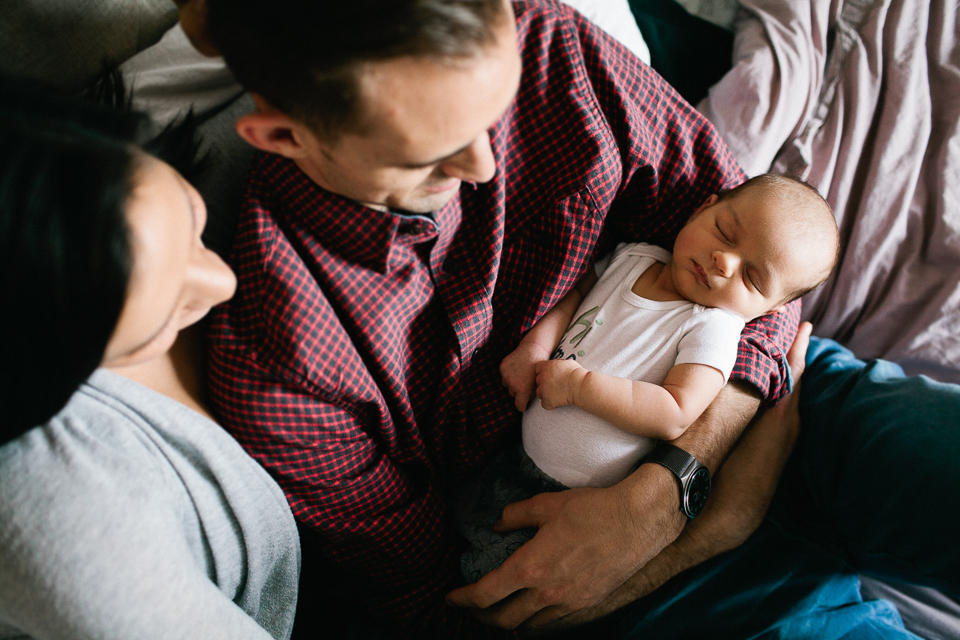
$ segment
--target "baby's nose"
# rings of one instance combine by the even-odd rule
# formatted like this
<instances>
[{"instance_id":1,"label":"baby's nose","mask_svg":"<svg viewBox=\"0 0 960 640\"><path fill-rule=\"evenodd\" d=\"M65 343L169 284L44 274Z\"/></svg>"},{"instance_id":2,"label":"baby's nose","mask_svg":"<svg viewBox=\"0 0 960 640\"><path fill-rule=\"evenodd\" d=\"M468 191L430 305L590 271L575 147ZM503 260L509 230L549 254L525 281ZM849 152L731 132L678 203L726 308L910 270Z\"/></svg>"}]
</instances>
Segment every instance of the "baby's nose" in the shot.
<instances>
[{"instance_id":1,"label":"baby's nose","mask_svg":"<svg viewBox=\"0 0 960 640\"><path fill-rule=\"evenodd\" d=\"M713 252L713 262L723 277L729 277L736 269L739 263L739 257L733 253L719 250Z\"/></svg>"}]
</instances>

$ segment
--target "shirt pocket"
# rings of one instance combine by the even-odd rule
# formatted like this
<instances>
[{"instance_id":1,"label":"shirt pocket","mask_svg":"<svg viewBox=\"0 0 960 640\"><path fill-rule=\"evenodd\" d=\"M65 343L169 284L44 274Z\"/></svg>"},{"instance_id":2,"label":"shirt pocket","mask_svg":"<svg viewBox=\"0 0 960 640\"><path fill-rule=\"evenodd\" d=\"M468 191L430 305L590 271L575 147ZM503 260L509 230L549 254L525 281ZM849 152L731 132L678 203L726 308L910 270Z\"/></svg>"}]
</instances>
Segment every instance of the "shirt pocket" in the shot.
<instances>
[{"instance_id":1,"label":"shirt pocket","mask_svg":"<svg viewBox=\"0 0 960 640\"><path fill-rule=\"evenodd\" d=\"M540 213L532 213L512 226L509 210L507 216L503 254L494 299L494 308L501 309L513 328L512 344L569 291L591 264L595 247L602 228L605 211L599 209L587 188L582 189L537 209Z\"/></svg>"}]
</instances>

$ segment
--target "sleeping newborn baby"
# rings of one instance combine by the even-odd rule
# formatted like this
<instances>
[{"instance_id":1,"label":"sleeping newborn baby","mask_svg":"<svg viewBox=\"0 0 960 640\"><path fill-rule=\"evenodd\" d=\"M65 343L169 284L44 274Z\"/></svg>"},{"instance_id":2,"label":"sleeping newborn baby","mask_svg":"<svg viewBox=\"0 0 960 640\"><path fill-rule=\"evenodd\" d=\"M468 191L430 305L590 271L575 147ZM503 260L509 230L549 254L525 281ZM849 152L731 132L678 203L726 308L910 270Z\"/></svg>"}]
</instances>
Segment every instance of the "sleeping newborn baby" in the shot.
<instances>
[{"instance_id":1,"label":"sleeping newborn baby","mask_svg":"<svg viewBox=\"0 0 960 640\"><path fill-rule=\"evenodd\" d=\"M599 261L568 294L535 325L500 365L503 381L523 415L523 447L507 451L463 487L458 502L460 528L472 546L462 557L463 574L471 583L495 567L536 532L530 528L501 535L490 530L505 505L542 492L577 487L608 487L627 477L660 440L678 439L716 397L734 368L741 331L747 321L781 311L786 304L819 286L831 273L838 251L838 231L831 208L813 187L788 177L766 173L722 194L710 196L691 216L676 238L672 252L645 243L621 244L609 259Z\"/></svg>"}]
</instances>

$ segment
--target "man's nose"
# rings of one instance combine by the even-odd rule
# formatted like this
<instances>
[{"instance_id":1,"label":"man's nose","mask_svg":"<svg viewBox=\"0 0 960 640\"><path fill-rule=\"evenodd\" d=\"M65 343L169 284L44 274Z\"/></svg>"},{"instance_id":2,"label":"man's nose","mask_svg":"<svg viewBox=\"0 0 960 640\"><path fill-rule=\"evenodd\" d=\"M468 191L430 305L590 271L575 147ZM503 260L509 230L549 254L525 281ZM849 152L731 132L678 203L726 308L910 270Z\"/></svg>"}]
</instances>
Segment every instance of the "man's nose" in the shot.
<instances>
[{"instance_id":1,"label":"man's nose","mask_svg":"<svg viewBox=\"0 0 960 640\"><path fill-rule=\"evenodd\" d=\"M448 176L471 182L485 183L492 179L496 171L496 164L493 154L488 133L484 132L474 142L461 152L449 158L440 165L441 170Z\"/></svg>"},{"instance_id":2,"label":"man's nose","mask_svg":"<svg viewBox=\"0 0 960 640\"><path fill-rule=\"evenodd\" d=\"M713 252L712 258L714 265L723 277L730 277L736 271L740 261L739 256L732 252L719 250Z\"/></svg>"}]
</instances>

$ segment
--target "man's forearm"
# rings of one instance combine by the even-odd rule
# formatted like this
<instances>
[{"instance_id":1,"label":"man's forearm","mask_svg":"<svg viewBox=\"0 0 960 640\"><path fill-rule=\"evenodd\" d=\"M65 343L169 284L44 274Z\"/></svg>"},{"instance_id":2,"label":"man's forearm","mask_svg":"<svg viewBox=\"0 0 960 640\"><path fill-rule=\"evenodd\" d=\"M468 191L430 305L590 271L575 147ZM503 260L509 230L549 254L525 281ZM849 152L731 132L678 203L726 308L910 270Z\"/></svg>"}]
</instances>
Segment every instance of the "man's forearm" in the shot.
<instances>
[{"instance_id":1,"label":"man's forearm","mask_svg":"<svg viewBox=\"0 0 960 640\"><path fill-rule=\"evenodd\" d=\"M692 454L715 474L754 416L760 403L759 396L747 385L732 380L722 390L715 400L700 417L674 444ZM646 505L645 517L658 511L659 543L655 543L650 561L653 562L658 552L680 535L688 521L680 510L680 498L676 480L670 471L656 464L644 464L618 486L623 490L634 495L636 500L628 503ZM700 562L717 552L701 544L704 540L684 541L682 536L679 552L675 547L640 575L636 575L618 591L621 597L637 598L644 594L644 587L652 590L677 573Z\"/></svg>"},{"instance_id":2,"label":"man's forearm","mask_svg":"<svg viewBox=\"0 0 960 640\"><path fill-rule=\"evenodd\" d=\"M692 454L715 474L755 414L760 402L758 395L747 385L732 381L723 388L714 401L700 417L674 444ZM670 471L657 464L646 464L640 466L634 473L618 485L618 489L627 493L627 504L644 505L644 512L636 515L638 522L647 519L655 510L659 515L659 543L655 543L651 557L679 535L687 521L680 510L680 498L676 480Z\"/></svg>"},{"instance_id":3,"label":"man's forearm","mask_svg":"<svg viewBox=\"0 0 960 640\"><path fill-rule=\"evenodd\" d=\"M674 444L694 456L710 470L711 474L715 474L745 429L757 412L761 401L759 393L750 385L730 379L715 399L701 415Z\"/></svg>"},{"instance_id":4,"label":"man's forearm","mask_svg":"<svg viewBox=\"0 0 960 640\"><path fill-rule=\"evenodd\" d=\"M792 447L798 428L796 415L785 419L784 406L770 410L736 443L717 479L712 495L703 513L685 526L679 536L613 592L600 605L565 616L542 630L552 632L579 625L603 616L653 592L673 577L721 553L739 546L760 524L777 484L777 480ZM719 440L715 447L719 451L723 445ZM747 399L755 399L752 394L747 393Z\"/></svg>"},{"instance_id":5,"label":"man's forearm","mask_svg":"<svg viewBox=\"0 0 960 640\"><path fill-rule=\"evenodd\" d=\"M751 386L731 380L700 418L674 443L695 456L715 474L722 463L736 446L736 464L723 480L723 488L712 496L704 513L687 524L680 536L646 564L642 570L611 595L611 610L649 593L677 574L741 543L742 539L734 540L727 532L738 532L747 529L742 523L732 524L727 520L744 515L743 505L749 503L745 496L770 477L777 478L790 448L787 444L793 437L769 437L770 426L764 425L741 440L741 436L756 414L761 400ZM751 466L763 467L751 476L747 472ZM767 499L760 510L760 518L766 509ZM741 480L749 475L751 487ZM771 464L775 469L766 469Z\"/></svg>"},{"instance_id":6,"label":"man's forearm","mask_svg":"<svg viewBox=\"0 0 960 640\"><path fill-rule=\"evenodd\" d=\"M544 631L555 631L585 623L607 614L654 591L676 575L744 542L759 526L774 494L780 476L799 433L798 393L795 389L792 395L762 413L737 442L717 477L713 491L704 511L685 527L677 539L652 558L597 606L572 613L543 628ZM808 323L803 323L787 356L793 378L798 381L803 373L805 355L811 327ZM743 402L742 409L748 407L742 396L757 402L756 394L738 384L729 400L735 406L719 409L728 410ZM724 448L724 441L735 429L727 428L712 447L707 447L703 455L713 457ZM736 422L733 413L727 413L731 423ZM642 465L651 469L659 465Z\"/></svg>"},{"instance_id":7,"label":"man's forearm","mask_svg":"<svg viewBox=\"0 0 960 640\"><path fill-rule=\"evenodd\" d=\"M683 531L687 519L681 511L676 479L668 469L656 464L644 464L623 481L607 489L580 488L557 493L545 493L521 502L507 505L495 530L501 533L525 527L538 527L537 535L514 553L503 564L473 584L447 594L450 605L472 608L485 623L510 629L520 626L533 630L586 621L609 611L607 599L615 592L630 602L682 569L702 561L714 549L689 550L672 559L670 551L647 572L637 574ZM749 390L735 383L728 384L709 408L677 442L715 472L759 406L759 398Z\"/></svg>"}]
</instances>

